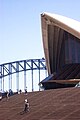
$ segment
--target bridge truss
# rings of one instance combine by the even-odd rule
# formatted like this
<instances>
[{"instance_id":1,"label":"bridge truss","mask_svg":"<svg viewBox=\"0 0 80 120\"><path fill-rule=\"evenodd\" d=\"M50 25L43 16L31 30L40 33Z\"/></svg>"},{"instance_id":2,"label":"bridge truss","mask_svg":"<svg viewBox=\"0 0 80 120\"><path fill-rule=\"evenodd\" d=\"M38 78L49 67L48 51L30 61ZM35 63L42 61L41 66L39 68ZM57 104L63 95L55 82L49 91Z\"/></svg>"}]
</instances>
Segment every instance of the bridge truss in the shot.
<instances>
[{"instance_id":1,"label":"bridge truss","mask_svg":"<svg viewBox=\"0 0 80 120\"><path fill-rule=\"evenodd\" d=\"M6 63L0 65L0 89L4 91L5 88L4 87L5 82L4 81L5 77L8 77L8 83L9 89L12 89L12 80L13 74L16 74L16 88L17 86L16 90L18 91L20 89L19 86L19 81L20 83L19 78L20 72L24 72L24 79L23 77L24 81L23 79L24 83L24 90L26 88L28 80L27 82L27 76L26 75L27 71L31 71L31 79L32 83L31 81L32 87L32 91L34 91L34 86L33 82L34 82L33 78L34 76L34 72L32 71L37 70L38 72L38 82L40 82L41 72L39 71L44 70L45 70L46 78L47 76L47 72L45 63L45 59L43 58L41 59L35 59L23 60L17 61ZM39 89L40 91L40 86Z\"/></svg>"}]
</instances>

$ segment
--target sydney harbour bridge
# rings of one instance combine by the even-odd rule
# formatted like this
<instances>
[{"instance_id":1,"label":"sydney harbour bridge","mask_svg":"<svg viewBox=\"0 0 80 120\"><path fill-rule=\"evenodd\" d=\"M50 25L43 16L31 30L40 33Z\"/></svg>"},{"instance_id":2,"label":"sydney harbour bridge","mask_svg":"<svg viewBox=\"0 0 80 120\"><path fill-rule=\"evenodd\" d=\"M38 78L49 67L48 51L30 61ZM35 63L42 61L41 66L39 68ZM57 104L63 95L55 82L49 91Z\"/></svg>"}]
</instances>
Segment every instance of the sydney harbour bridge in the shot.
<instances>
[{"instance_id":1,"label":"sydney harbour bridge","mask_svg":"<svg viewBox=\"0 0 80 120\"><path fill-rule=\"evenodd\" d=\"M34 88L36 84L33 83L35 82L36 80L38 84L42 79L41 78L41 77L43 74L44 73L40 71L45 71L45 77L43 78L47 77L47 72L46 68L45 59L43 58L41 59L33 59L23 60L17 61L6 63L0 65L0 90L3 91L7 88L5 87L8 86L7 89L14 89L14 86L15 86L17 91L20 91L18 90L22 88L19 86L20 82L23 82L20 84L23 84L23 88L25 89L27 85L27 82L28 84L29 82L28 87L31 86L31 91L34 91ZM20 75L23 71L23 76L24 77L20 78ZM29 80L27 77L30 76L31 80L31 82L29 83L30 78ZM37 76L37 75L39 76L35 78L37 79L34 79L34 76ZM14 83L15 80L13 79L16 79L16 84L14 85L15 81ZM40 88L38 85L38 90L40 90ZM35 73L34 75L34 71L38 71ZM28 72L29 70L29 75L27 74ZM22 79L22 81L19 80ZM15 74L15 78L14 76Z\"/></svg>"}]
</instances>

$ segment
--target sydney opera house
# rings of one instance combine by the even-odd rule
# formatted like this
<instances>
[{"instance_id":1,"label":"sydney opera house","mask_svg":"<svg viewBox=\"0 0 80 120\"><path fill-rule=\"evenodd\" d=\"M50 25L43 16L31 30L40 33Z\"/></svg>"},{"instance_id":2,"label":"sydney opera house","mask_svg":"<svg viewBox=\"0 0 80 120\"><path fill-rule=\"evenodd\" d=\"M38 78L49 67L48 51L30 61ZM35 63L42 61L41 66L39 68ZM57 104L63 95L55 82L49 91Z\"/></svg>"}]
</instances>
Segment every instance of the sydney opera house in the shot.
<instances>
[{"instance_id":1,"label":"sydney opera house","mask_svg":"<svg viewBox=\"0 0 80 120\"><path fill-rule=\"evenodd\" d=\"M41 82L41 83L45 89L61 88L66 87L72 87L79 83L80 79L80 22L77 21L60 15L48 13L45 13L41 14L41 19L42 33L43 45L46 62L46 64L48 72L48 77L42 81Z\"/></svg>"},{"instance_id":2,"label":"sydney opera house","mask_svg":"<svg viewBox=\"0 0 80 120\"><path fill-rule=\"evenodd\" d=\"M46 13L42 13L44 14L41 14L42 36L44 52L45 56L47 69L48 73L48 77L41 81L39 84L43 86L45 90L41 91L28 92L27 94L24 94L24 92L18 93L19 94L16 93L10 96L9 99L3 98L5 99L0 100L0 120L80 120L80 88L75 86L78 86L80 82L80 22L78 22L69 18L64 17L59 15ZM30 105L28 109L28 111L24 111L24 102L27 97L28 100Z\"/></svg>"}]
</instances>

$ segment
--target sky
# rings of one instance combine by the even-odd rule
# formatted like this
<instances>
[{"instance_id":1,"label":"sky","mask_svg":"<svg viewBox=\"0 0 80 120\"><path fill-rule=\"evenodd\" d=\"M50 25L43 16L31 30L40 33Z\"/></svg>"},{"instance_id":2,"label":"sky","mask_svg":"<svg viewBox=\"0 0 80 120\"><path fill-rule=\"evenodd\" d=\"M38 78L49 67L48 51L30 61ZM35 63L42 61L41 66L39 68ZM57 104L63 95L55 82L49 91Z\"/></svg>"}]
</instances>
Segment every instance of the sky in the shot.
<instances>
[{"instance_id":1,"label":"sky","mask_svg":"<svg viewBox=\"0 0 80 120\"><path fill-rule=\"evenodd\" d=\"M35 59L44 57L44 53L42 40L41 21L41 13L46 12L53 13L61 15L72 18L76 20L80 21L80 0L66 0L68 1L60 0L0 0L0 64L7 62L12 62L18 60L31 59Z\"/></svg>"},{"instance_id":2,"label":"sky","mask_svg":"<svg viewBox=\"0 0 80 120\"><path fill-rule=\"evenodd\" d=\"M41 21L41 15L43 12L47 12L61 15L80 21L80 0L0 0L0 64L8 62L11 62L19 60L32 59L38 59L44 57L44 53L42 40Z\"/></svg>"}]
</instances>

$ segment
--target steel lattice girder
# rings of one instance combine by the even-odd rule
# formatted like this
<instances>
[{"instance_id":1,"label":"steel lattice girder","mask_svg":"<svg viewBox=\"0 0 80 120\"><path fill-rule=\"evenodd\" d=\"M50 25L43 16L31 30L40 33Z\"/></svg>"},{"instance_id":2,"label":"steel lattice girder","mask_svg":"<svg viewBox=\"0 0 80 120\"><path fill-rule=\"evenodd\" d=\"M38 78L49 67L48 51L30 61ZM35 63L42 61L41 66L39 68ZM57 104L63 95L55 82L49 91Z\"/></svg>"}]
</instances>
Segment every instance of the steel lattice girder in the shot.
<instances>
[{"instance_id":1,"label":"steel lattice girder","mask_svg":"<svg viewBox=\"0 0 80 120\"><path fill-rule=\"evenodd\" d=\"M2 78L9 75L20 72L24 71L33 70L46 70L45 59L41 58L43 59L33 59L23 60L17 61L6 63L0 65L0 78Z\"/></svg>"}]
</instances>

